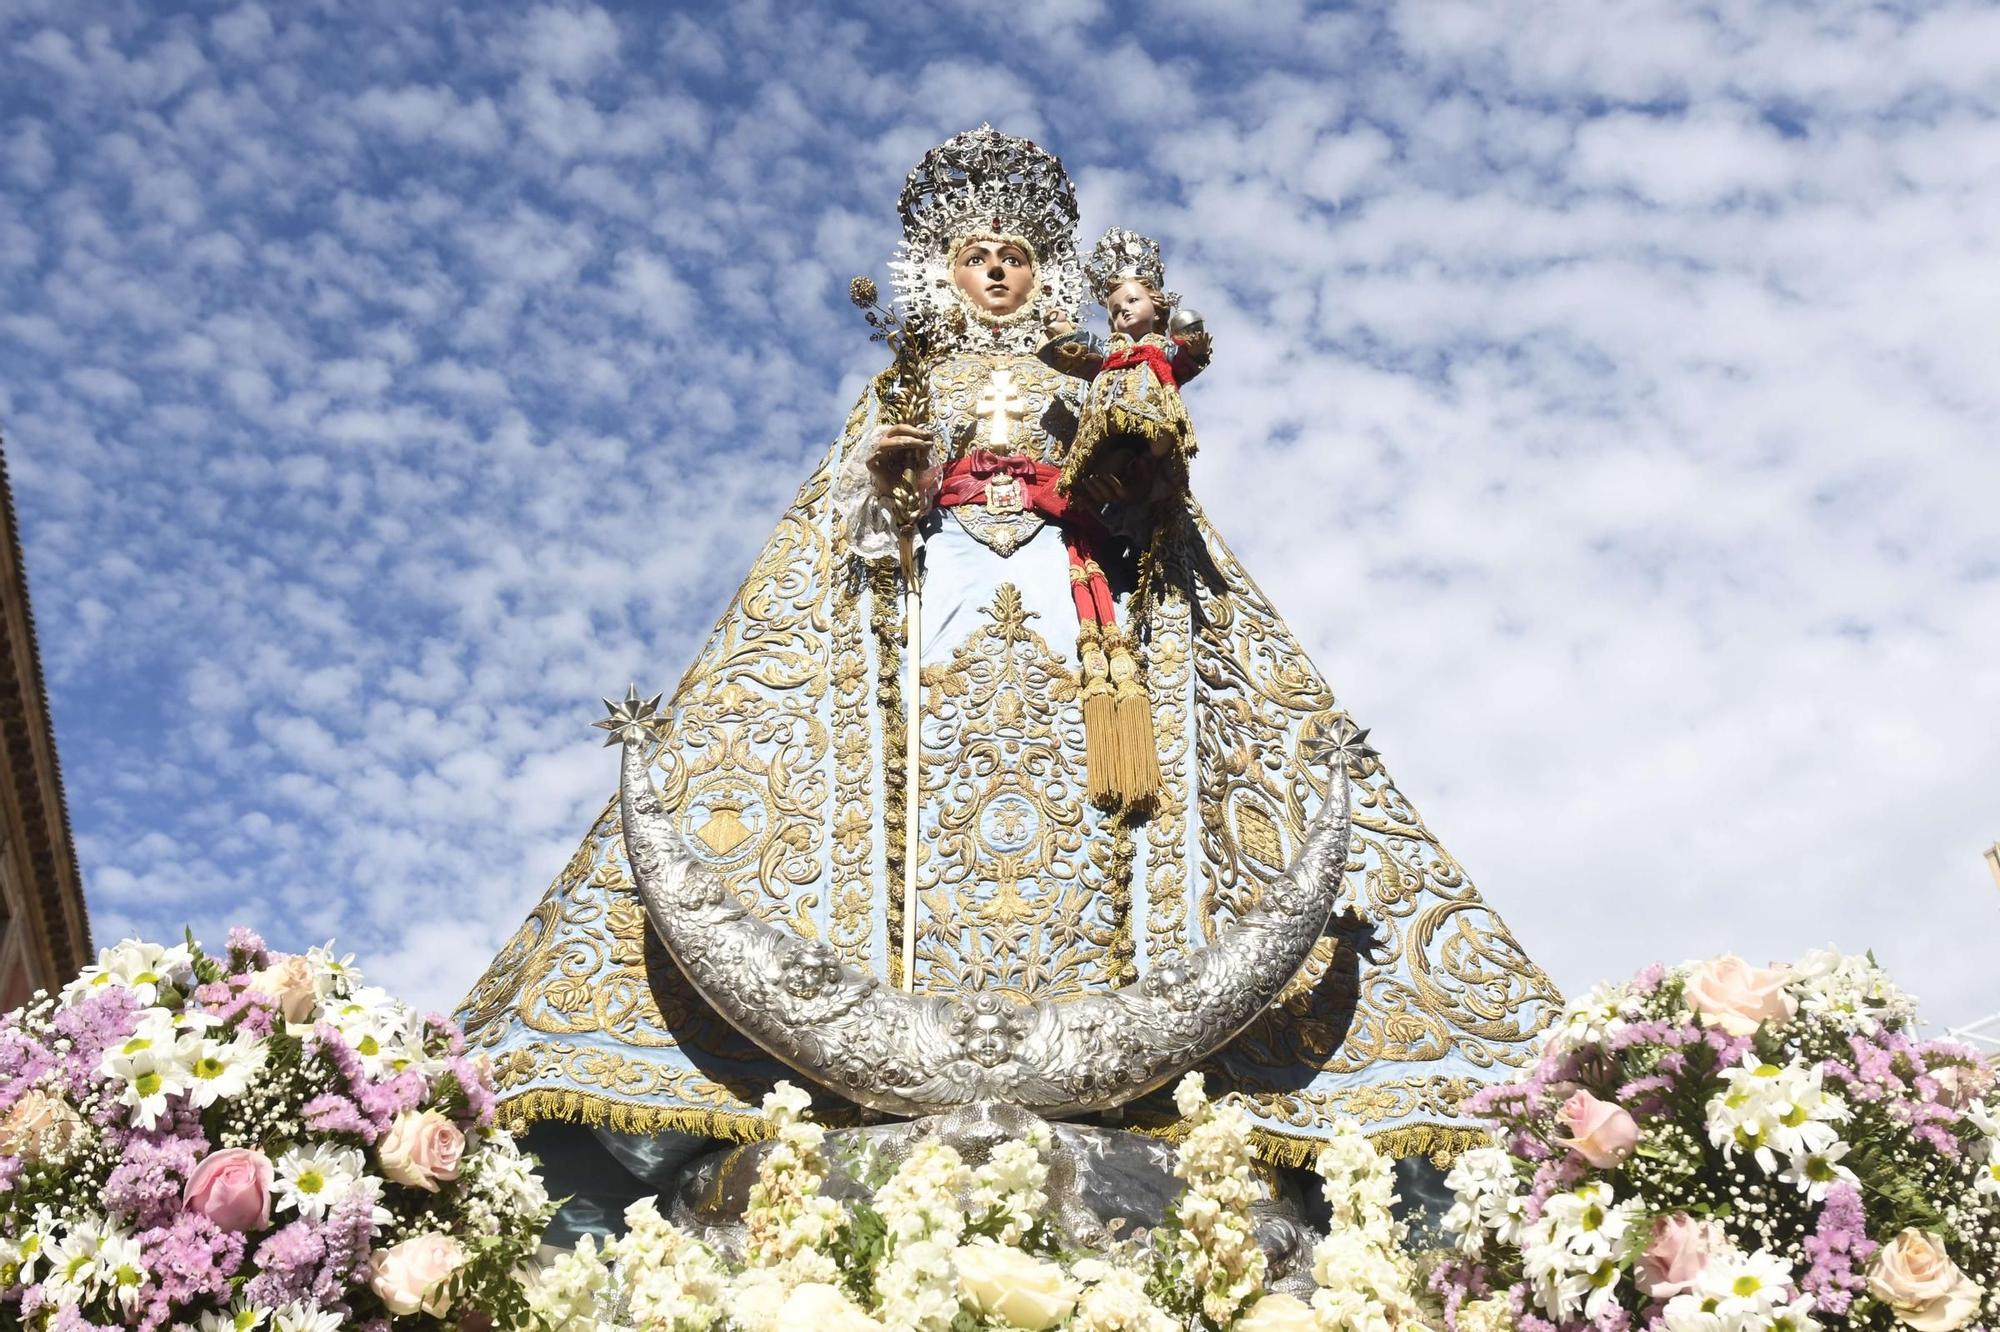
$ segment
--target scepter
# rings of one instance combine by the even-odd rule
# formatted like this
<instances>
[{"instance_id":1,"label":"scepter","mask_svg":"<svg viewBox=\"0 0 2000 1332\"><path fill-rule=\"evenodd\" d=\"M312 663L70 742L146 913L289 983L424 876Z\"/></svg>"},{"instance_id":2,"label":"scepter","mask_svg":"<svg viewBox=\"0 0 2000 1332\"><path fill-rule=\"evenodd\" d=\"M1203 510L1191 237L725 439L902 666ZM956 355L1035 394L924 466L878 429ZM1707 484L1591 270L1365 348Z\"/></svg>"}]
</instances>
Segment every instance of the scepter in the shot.
<instances>
[{"instance_id":1,"label":"scepter","mask_svg":"<svg viewBox=\"0 0 2000 1332\"><path fill-rule=\"evenodd\" d=\"M924 455L913 450L884 497L897 525L899 565L904 588L905 648L908 676L904 692L904 791L902 975L904 990L914 991L917 927L917 857L920 831L921 693L921 580L916 558L915 531L928 506L920 484ZM850 281L850 300L862 311L873 331L870 339L886 343L896 355L892 365L878 380L878 397L888 424L922 426L929 424L928 367L936 352L928 336L878 305L878 290L874 281L862 275Z\"/></svg>"}]
</instances>

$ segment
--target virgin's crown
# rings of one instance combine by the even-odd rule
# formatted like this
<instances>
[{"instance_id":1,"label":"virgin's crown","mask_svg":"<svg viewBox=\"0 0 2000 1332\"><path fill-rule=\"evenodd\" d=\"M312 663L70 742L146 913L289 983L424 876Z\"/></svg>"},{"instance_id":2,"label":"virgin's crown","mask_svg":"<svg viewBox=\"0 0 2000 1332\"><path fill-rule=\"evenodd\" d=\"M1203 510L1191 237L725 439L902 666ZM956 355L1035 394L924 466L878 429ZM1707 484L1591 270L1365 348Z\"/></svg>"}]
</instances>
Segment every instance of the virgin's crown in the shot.
<instances>
[{"instance_id":1,"label":"virgin's crown","mask_svg":"<svg viewBox=\"0 0 2000 1332\"><path fill-rule=\"evenodd\" d=\"M986 233L1019 237L1034 248L1038 262L1047 263L1073 251L1078 212L1073 185L1059 159L1029 140L1005 134L986 124L955 136L929 151L908 177L898 203L907 245L940 252L967 235Z\"/></svg>"}]
</instances>

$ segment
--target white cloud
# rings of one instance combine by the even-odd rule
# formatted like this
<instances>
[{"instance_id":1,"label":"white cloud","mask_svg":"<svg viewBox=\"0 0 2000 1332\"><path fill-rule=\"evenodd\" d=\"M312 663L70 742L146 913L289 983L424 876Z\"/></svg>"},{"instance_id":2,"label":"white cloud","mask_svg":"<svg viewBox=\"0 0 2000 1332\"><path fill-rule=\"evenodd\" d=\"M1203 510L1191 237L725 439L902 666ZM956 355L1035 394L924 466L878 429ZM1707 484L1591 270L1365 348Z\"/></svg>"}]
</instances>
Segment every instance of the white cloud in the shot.
<instances>
[{"instance_id":1,"label":"white cloud","mask_svg":"<svg viewBox=\"0 0 2000 1332\"><path fill-rule=\"evenodd\" d=\"M518 18L377 4L334 14L245 4L202 21L105 4L23 3L0 26L23 76L0 91L0 401L77 825L100 934L259 919L284 947L341 935L382 981L446 1007L568 857L613 779L585 728L596 696L631 680L671 683L878 355L843 298L849 274L881 271L903 174L939 136L987 118L1061 151L1080 182L1086 222L1150 229L1220 340L1218 365L1193 388L1200 497L1384 749L1407 791L1538 958L1571 988L1665 955L1874 945L1949 1020L1993 1004L1971 937L1992 926L1979 848L1998 832L2000 598L1995 301L2000 299L2000 19L1976 4L1616 5L1405 4L1385 12L1213 7L1133 25L1115 7L857 6L853 17L748 5L692 16L552 5Z\"/></svg>"},{"instance_id":2,"label":"white cloud","mask_svg":"<svg viewBox=\"0 0 2000 1332\"><path fill-rule=\"evenodd\" d=\"M519 46L523 60L558 77L574 81L586 80L618 56L621 40L616 22L604 10L593 5L572 7L543 6L530 13L524 23Z\"/></svg>"}]
</instances>

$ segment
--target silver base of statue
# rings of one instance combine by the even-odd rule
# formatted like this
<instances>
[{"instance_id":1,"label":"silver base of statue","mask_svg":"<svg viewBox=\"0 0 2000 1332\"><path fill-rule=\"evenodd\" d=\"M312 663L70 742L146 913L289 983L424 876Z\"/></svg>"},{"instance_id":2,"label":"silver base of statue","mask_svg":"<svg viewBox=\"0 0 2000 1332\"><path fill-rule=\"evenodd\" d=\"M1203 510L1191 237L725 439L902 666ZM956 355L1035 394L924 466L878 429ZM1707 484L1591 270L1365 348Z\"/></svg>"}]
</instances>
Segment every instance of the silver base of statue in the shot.
<instances>
[{"instance_id":1,"label":"silver base of statue","mask_svg":"<svg viewBox=\"0 0 2000 1332\"><path fill-rule=\"evenodd\" d=\"M1050 1222L1066 1247L1101 1251L1126 1238L1146 1242L1185 1187L1173 1173L1175 1148L1161 1140L1118 1129L1049 1122L1052 1146L1046 1154ZM982 1165L1000 1143L1023 1139L1040 1117L1016 1106L982 1102L917 1120L827 1132L824 1151L832 1164L822 1192L848 1202L867 1201L873 1193L862 1177L885 1179L924 1140L938 1139L953 1147L970 1167ZM701 1158L687 1166L669 1200L668 1218L732 1260L742 1262L745 1237L744 1217L761 1160L771 1143L736 1146ZM1309 1297L1312 1290L1311 1251L1317 1240L1294 1184L1279 1171L1259 1171L1265 1196L1253 1205L1257 1239L1268 1257L1268 1288Z\"/></svg>"}]
</instances>

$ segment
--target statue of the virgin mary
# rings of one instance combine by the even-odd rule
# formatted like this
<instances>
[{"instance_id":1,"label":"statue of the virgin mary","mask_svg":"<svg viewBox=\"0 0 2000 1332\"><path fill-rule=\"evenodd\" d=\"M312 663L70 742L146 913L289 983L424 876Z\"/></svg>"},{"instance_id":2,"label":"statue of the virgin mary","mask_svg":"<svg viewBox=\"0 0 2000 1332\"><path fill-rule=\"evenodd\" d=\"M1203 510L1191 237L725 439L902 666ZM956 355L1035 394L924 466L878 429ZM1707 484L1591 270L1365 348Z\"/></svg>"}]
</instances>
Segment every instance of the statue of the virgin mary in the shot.
<instances>
[{"instance_id":1,"label":"statue of the virgin mary","mask_svg":"<svg viewBox=\"0 0 2000 1332\"><path fill-rule=\"evenodd\" d=\"M1392 1152L1446 1158L1478 1135L1458 1104L1469 1091L1523 1063L1560 999L1400 793L1288 628L1186 492L1186 417L1148 435L1138 407L1105 406L1099 389L1122 366L1179 387L1208 361L1207 334L1174 313L1155 245L1115 232L1085 266L1076 246L1074 191L1059 161L1032 143L982 127L932 149L904 187L892 311L876 313L897 361L865 390L647 734L650 781L687 854L767 923L809 945L799 956L919 996L988 995L1061 1002L1117 990L1217 941L1287 871L1334 794L1352 811L1335 867L1340 908L1278 997L1201 1063L1210 1093L1239 1093L1273 1162L1301 1164L1335 1118L1356 1118ZM494 1065L507 1121L573 1127L651 1184L708 1140L758 1137L757 1102L789 1069L696 985L646 915L614 799L562 874L466 998L458 1016ZM1158 1091L1111 1111L1127 1128L1172 1134L1172 1100ZM1087 293L1114 307L1110 351L1073 330ZM869 1116L865 1107L822 1091L818 1117L835 1124ZM1205 428L1227 447L1227 421Z\"/></svg>"}]
</instances>

